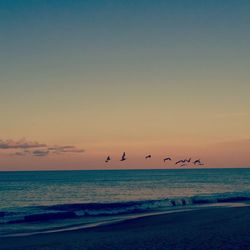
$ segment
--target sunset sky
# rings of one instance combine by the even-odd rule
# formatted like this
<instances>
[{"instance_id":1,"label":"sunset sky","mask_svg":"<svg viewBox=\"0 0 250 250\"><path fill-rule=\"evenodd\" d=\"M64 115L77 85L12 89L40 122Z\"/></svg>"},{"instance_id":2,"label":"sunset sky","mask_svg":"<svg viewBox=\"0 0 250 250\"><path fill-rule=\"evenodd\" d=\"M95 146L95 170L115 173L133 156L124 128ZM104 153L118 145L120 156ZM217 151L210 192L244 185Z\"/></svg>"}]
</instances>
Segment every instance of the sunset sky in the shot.
<instances>
[{"instance_id":1,"label":"sunset sky","mask_svg":"<svg viewBox=\"0 0 250 250\"><path fill-rule=\"evenodd\" d=\"M207 164L203 167L250 167L250 0L188 0L90 0L5 0L0 3L0 170L86 169L121 168L174 168L172 163L164 164L162 160L165 156L171 156L174 160L189 157L200 158ZM120 156L125 150L129 159L125 162L119 162ZM113 161L107 166L104 162L107 155L111 155ZM149 153L153 155L152 159L145 161L144 156Z\"/></svg>"}]
</instances>

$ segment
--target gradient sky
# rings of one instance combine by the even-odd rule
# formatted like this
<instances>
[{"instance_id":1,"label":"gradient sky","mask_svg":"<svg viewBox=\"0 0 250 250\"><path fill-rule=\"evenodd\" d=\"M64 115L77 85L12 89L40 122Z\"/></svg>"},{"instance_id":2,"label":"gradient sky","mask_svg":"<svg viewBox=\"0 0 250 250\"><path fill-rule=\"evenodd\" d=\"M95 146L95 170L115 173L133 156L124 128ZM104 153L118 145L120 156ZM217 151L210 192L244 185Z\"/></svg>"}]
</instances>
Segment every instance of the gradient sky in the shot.
<instances>
[{"instance_id":1,"label":"gradient sky","mask_svg":"<svg viewBox=\"0 0 250 250\"><path fill-rule=\"evenodd\" d=\"M193 0L158 0L125 1L117 0L74 0L6 0L0 2L0 147L0 170L53 169L94 169L106 168L103 159L110 153L114 159L109 168L157 168L166 167L162 162L162 157L169 155L176 159L190 156L204 159L208 167L250 167L250 97L250 2L246 0ZM34 150L46 151L49 147L64 147L70 145L72 150L64 150L35 155ZM33 143L46 144L46 148L31 147L25 153L25 147ZM119 158L123 151L127 152L129 161L120 164ZM145 163L143 156L149 152L155 157ZM10 143L12 147L6 148Z\"/></svg>"}]
</instances>

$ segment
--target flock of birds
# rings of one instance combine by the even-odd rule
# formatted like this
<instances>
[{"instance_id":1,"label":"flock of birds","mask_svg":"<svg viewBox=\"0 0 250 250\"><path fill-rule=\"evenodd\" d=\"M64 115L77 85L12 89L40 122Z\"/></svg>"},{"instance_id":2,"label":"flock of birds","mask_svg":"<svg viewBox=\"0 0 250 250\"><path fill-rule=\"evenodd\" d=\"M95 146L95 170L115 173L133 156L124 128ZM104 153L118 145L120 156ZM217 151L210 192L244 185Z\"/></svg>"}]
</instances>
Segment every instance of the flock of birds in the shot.
<instances>
[{"instance_id":1,"label":"flock of birds","mask_svg":"<svg viewBox=\"0 0 250 250\"><path fill-rule=\"evenodd\" d=\"M192 158L188 158L190 159L185 159L179 160L175 162L175 165L177 165L181 167L188 166L188 164L193 164L195 166L201 166L205 164L203 163L202 163L200 159L199 159L192 161ZM124 161L127 160L126 155L126 153L124 152L121 157L120 161ZM168 161L172 161L172 158L168 157L167 157L163 159L164 163ZM146 160L152 158L152 155L150 154L148 155L146 155L145 158ZM107 164L110 160L111 162L111 157L109 156L108 156L105 161Z\"/></svg>"}]
</instances>

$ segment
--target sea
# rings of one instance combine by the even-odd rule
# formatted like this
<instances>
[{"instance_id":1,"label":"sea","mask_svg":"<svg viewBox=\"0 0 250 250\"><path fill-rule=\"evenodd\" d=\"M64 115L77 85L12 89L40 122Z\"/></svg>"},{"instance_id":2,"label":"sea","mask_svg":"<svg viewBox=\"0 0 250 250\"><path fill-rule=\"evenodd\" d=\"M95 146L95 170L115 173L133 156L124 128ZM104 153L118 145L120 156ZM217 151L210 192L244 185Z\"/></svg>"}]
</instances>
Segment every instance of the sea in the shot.
<instances>
[{"instance_id":1,"label":"sea","mask_svg":"<svg viewBox=\"0 0 250 250\"><path fill-rule=\"evenodd\" d=\"M0 172L0 237L13 236L19 235L23 236L40 233L46 233L98 226L109 223L116 223L120 221L140 216L145 216L157 213L179 211L202 208L208 206L214 206L241 203L246 203L250 201L250 169L175 169L153 170L104 170L60 171L31 171L9 172Z\"/></svg>"}]
</instances>

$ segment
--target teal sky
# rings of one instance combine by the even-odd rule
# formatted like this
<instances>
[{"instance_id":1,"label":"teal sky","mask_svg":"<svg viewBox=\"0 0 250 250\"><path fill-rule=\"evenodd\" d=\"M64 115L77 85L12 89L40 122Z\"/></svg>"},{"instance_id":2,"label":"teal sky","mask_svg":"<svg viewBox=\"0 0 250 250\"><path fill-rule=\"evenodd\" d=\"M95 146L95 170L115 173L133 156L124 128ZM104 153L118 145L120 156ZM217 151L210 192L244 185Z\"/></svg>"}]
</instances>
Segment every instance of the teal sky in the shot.
<instances>
[{"instance_id":1,"label":"teal sky","mask_svg":"<svg viewBox=\"0 0 250 250\"><path fill-rule=\"evenodd\" d=\"M184 152L178 149L182 145L193 147L213 145L217 143L236 142L242 141L246 148L250 148L250 94L250 2L245 0L189 1L145 1L122 1L118 0L108 1L22 0L0 1L0 112L1 116L0 133L0 140L18 140L22 138L52 145L75 145L86 150L83 157L71 156L79 168L89 166L99 167L97 160L90 160L105 155L107 150L117 152L125 147L133 153L136 147L141 154L152 147L156 155L162 145L175 146L174 152L180 155ZM23 161L23 166L30 158L7 159L6 153L4 163L0 163L0 168L7 164L14 168L18 168L18 161ZM213 164L220 166L229 166L227 154L223 154L223 161L213 163L213 149L208 155L201 153ZM43 164L53 168L56 160L58 167L62 159L48 159ZM249 166L249 156L239 149L243 156L240 166ZM40 164L40 159L34 159L33 167Z\"/></svg>"}]
</instances>

